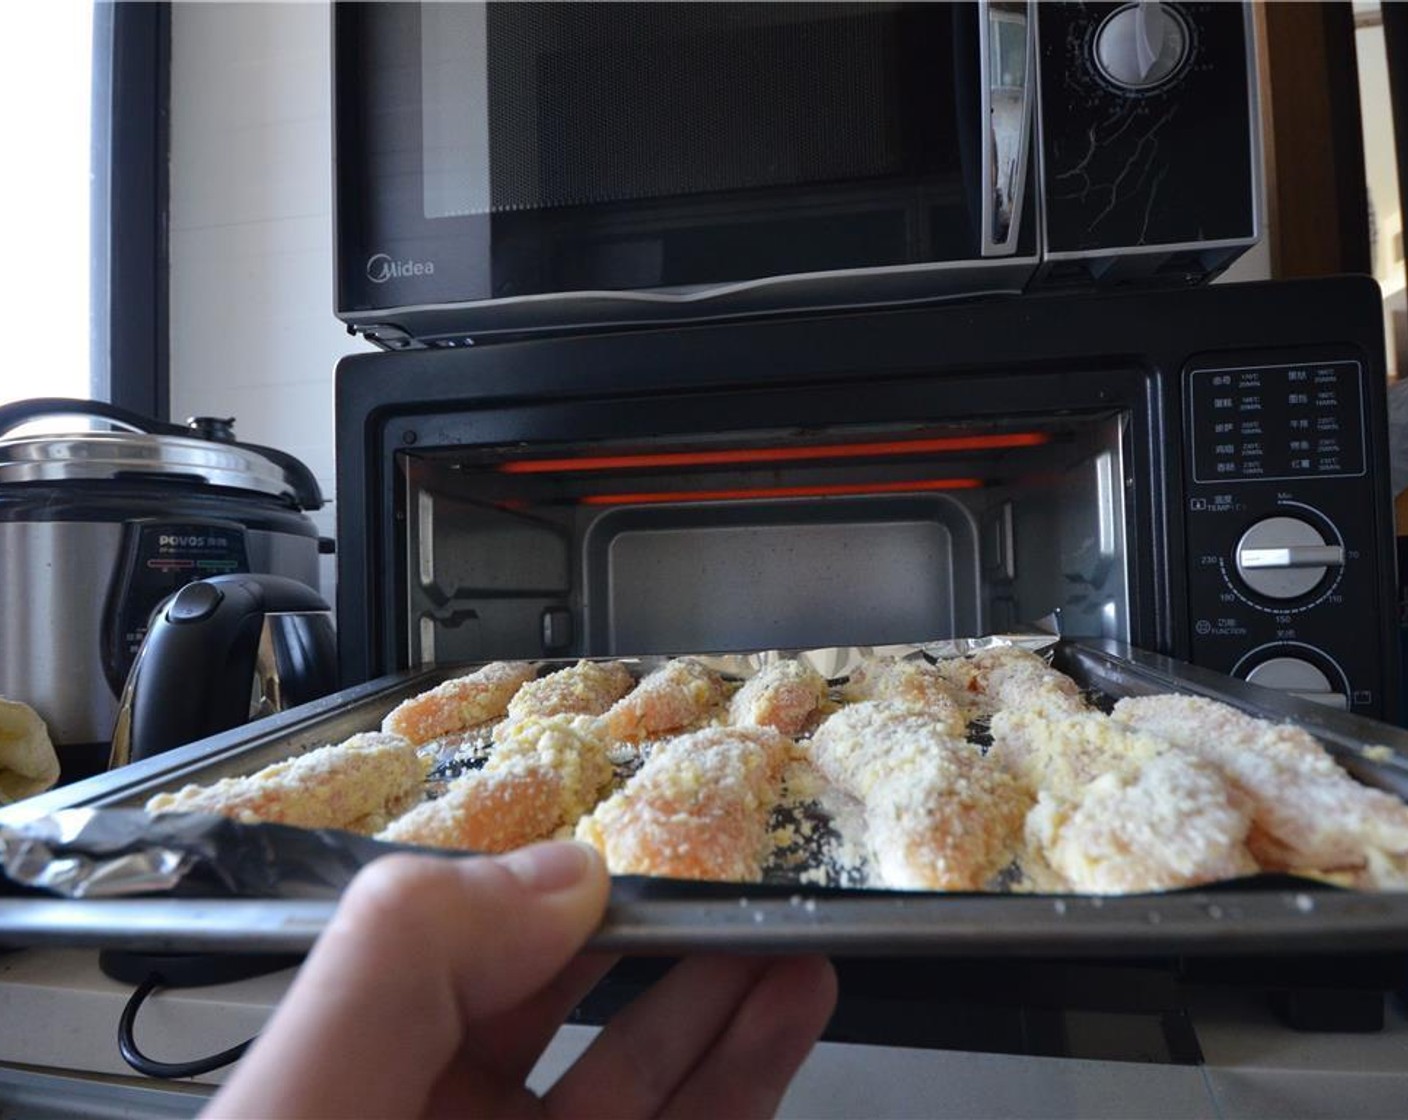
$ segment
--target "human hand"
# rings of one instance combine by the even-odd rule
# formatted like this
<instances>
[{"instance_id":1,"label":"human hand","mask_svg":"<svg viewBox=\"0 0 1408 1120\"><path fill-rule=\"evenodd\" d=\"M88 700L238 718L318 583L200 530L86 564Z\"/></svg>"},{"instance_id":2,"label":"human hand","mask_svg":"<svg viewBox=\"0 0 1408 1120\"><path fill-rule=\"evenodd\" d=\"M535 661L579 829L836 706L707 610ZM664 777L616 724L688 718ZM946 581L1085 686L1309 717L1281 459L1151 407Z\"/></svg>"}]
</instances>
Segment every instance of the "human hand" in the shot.
<instances>
[{"instance_id":1,"label":"human hand","mask_svg":"<svg viewBox=\"0 0 1408 1120\"><path fill-rule=\"evenodd\" d=\"M203 1115L210 1117L401 1116L511 1116L515 1117L697 1115L770 1116L831 1014L837 993L834 971L823 958L698 957L685 960L611 1020L576 1063L539 1099L523 1081L565 1017L614 962L579 952L604 913L610 880L595 850L575 843L546 843L501 856L455 859L397 854L376 861L358 875L271 1021Z\"/></svg>"}]
</instances>

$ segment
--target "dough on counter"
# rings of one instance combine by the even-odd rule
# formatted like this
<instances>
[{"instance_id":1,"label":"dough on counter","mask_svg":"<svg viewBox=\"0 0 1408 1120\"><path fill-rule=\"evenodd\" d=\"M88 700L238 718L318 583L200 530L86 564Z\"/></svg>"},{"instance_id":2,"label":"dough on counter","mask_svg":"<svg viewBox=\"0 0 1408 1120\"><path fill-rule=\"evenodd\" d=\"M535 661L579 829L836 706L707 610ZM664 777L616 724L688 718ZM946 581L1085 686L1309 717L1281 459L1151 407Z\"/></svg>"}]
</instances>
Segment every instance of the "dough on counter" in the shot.
<instances>
[{"instance_id":1,"label":"dough on counter","mask_svg":"<svg viewBox=\"0 0 1408 1120\"><path fill-rule=\"evenodd\" d=\"M14 802L48 790L57 783L60 771L59 760L43 721L33 709L24 703L0 699L0 804Z\"/></svg>"}]
</instances>

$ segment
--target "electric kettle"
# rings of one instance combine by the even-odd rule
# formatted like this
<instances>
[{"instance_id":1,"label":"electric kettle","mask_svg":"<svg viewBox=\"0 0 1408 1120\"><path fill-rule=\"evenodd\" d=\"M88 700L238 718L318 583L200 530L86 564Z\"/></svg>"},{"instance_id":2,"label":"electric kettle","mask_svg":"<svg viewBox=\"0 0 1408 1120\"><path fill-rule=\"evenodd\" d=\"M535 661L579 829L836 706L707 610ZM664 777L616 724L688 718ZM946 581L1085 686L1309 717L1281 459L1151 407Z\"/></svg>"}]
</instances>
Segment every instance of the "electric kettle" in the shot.
<instances>
[{"instance_id":1,"label":"electric kettle","mask_svg":"<svg viewBox=\"0 0 1408 1120\"><path fill-rule=\"evenodd\" d=\"M336 689L336 646L330 606L313 589L293 579L269 574L239 573L190 582L167 599L155 613L123 691L113 736L110 768L133 762L327 695Z\"/></svg>"}]
</instances>

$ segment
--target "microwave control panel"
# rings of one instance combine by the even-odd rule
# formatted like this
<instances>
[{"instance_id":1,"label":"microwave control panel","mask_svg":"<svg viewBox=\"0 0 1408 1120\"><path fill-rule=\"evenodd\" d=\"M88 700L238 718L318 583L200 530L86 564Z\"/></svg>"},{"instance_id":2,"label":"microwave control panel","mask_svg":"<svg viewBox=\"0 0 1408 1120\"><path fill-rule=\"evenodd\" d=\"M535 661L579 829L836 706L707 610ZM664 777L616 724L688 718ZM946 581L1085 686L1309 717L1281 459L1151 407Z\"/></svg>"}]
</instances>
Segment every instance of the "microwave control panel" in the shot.
<instances>
[{"instance_id":1,"label":"microwave control panel","mask_svg":"<svg viewBox=\"0 0 1408 1120\"><path fill-rule=\"evenodd\" d=\"M1365 367L1352 359L1264 365L1198 367L1184 370L1185 438L1184 487L1191 662L1256 683L1285 690L1362 715L1383 717L1391 682L1384 678L1380 620L1395 604L1381 602L1382 576L1368 434Z\"/></svg>"}]
</instances>

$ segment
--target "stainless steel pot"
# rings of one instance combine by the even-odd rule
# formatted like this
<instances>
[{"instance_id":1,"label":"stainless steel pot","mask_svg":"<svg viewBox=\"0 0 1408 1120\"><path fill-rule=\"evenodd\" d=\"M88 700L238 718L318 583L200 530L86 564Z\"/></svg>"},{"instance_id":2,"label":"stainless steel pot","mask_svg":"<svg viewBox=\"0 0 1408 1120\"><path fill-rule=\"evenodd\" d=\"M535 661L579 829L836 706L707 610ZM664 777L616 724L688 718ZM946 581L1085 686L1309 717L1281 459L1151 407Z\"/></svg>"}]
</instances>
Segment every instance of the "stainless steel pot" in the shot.
<instances>
[{"instance_id":1,"label":"stainless steel pot","mask_svg":"<svg viewBox=\"0 0 1408 1120\"><path fill-rule=\"evenodd\" d=\"M235 572L271 573L319 588L319 552L330 548L306 513L323 505L322 493L307 466L280 451L234 441L233 421L199 418L184 427L157 422L99 402L46 398L0 407L0 679L0 695L30 704L44 719L60 754L63 781L101 771L106 765L119 696L156 606L184 585L204 577ZM125 430L9 436L32 419L63 415L101 418Z\"/></svg>"}]
</instances>

